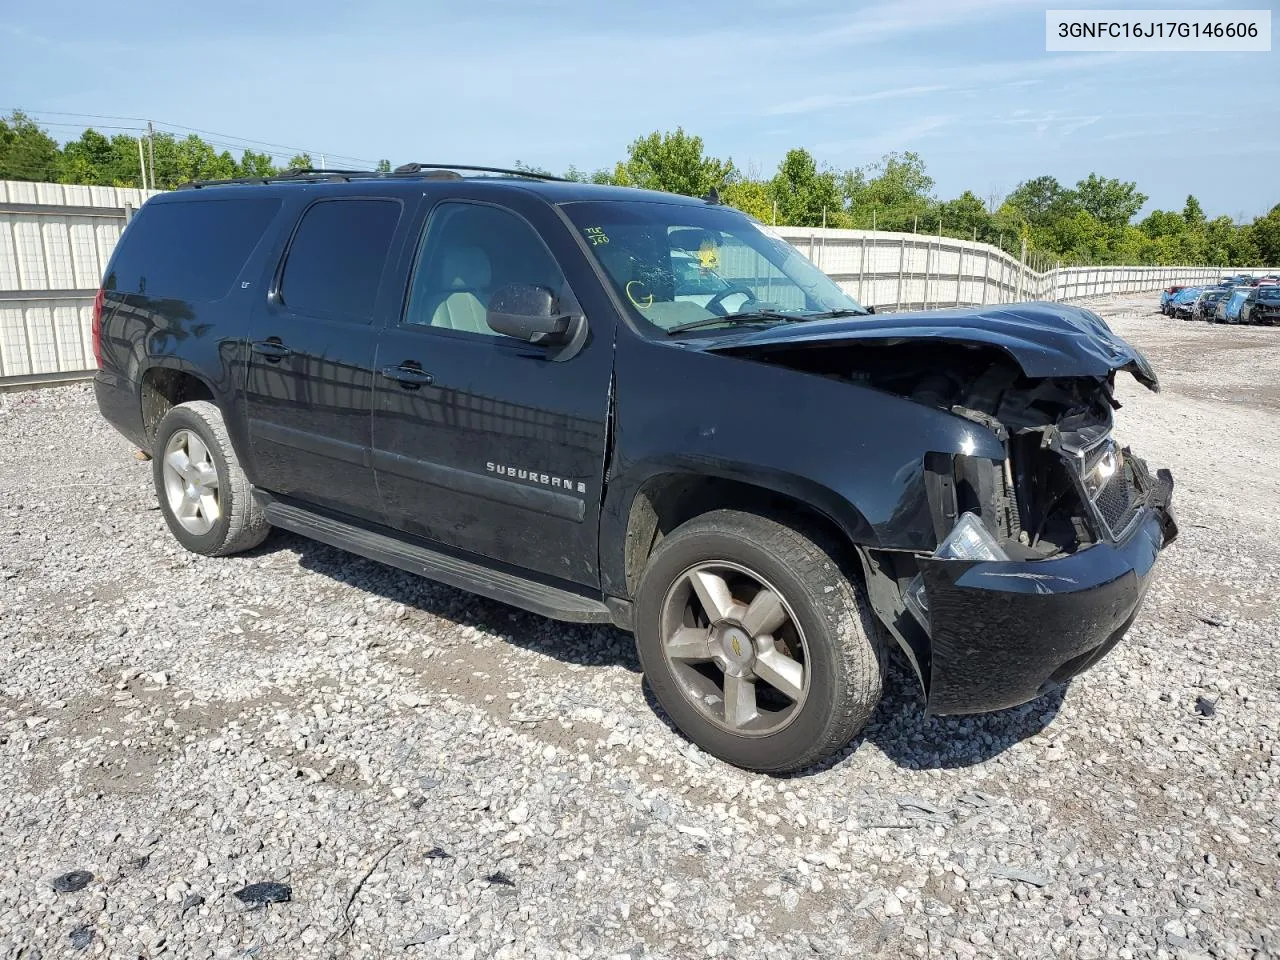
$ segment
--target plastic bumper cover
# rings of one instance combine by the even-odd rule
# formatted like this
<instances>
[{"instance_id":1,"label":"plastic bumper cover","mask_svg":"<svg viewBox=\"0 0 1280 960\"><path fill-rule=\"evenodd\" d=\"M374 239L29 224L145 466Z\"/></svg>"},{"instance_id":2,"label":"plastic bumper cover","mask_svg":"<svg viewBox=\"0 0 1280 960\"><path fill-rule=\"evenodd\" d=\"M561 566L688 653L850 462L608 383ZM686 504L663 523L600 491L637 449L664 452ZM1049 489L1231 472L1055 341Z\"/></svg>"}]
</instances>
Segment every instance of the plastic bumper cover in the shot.
<instances>
[{"instance_id":1,"label":"plastic bumper cover","mask_svg":"<svg viewBox=\"0 0 1280 960\"><path fill-rule=\"evenodd\" d=\"M1176 537L1177 525L1171 508L1172 478L1162 469L1158 489L1123 542L1099 544L1055 560L991 562L927 558L920 561L929 606L930 636L928 711L934 714L984 713L1019 705L1092 666L1120 640L1136 615L1147 590L1159 551Z\"/></svg>"}]
</instances>

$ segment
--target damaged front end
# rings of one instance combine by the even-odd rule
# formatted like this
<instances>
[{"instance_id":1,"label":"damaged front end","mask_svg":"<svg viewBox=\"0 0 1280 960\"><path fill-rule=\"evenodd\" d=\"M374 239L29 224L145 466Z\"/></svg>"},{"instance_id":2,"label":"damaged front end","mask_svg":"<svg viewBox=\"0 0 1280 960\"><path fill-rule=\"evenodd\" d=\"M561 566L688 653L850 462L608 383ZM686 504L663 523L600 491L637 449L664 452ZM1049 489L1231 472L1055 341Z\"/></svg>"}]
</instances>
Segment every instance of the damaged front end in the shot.
<instances>
[{"instance_id":1,"label":"damaged front end","mask_svg":"<svg viewBox=\"0 0 1280 960\"><path fill-rule=\"evenodd\" d=\"M1144 598L1158 552L1178 535L1170 503L1174 483L1168 470L1155 470L1112 438L1115 372L1128 371L1151 390L1159 389L1155 375L1143 357L1109 331L1094 338L1081 329L1081 361L1073 367L1062 337L1054 343L1061 356L1051 365L987 337L974 338L958 333L909 338L896 329L894 336L846 335L814 350L815 342L776 344L753 358L850 381L943 410L990 431L1005 451L1001 461L959 452L923 454L924 490L936 550L929 552L886 544L861 549L871 603L910 659L926 692L931 714L984 713L1023 703L1093 665L1123 637ZM1021 345L1035 341L1024 325Z\"/></svg>"},{"instance_id":2,"label":"damaged front end","mask_svg":"<svg viewBox=\"0 0 1280 960\"><path fill-rule=\"evenodd\" d=\"M931 555L893 558L898 579L914 565L918 572L901 588L902 602L915 624L898 624L911 650L933 713L973 713L1020 704L1091 666L1119 641L1139 610L1158 552L1177 536L1171 505L1173 481L1167 469L1152 473L1145 462L1112 438L1114 372L1105 378L1029 379L998 363L952 396L952 412L984 424L1005 444L1006 458L1002 463L965 456L926 456L926 490L939 546Z\"/></svg>"}]
</instances>

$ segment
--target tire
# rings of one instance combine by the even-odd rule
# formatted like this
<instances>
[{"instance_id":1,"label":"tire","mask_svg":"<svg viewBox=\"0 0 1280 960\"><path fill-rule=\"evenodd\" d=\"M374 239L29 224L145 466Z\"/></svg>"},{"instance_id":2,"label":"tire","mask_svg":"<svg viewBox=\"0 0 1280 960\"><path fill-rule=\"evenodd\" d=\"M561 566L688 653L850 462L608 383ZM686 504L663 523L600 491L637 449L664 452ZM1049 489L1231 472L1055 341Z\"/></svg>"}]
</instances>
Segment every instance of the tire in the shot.
<instances>
[{"instance_id":1,"label":"tire","mask_svg":"<svg viewBox=\"0 0 1280 960\"><path fill-rule=\"evenodd\" d=\"M161 510L174 537L190 552L211 556L223 556L251 549L262 543L270 529L261 506L252 497L250 484L238 462L218 406L206 401L193 401L176 405L164 416L155 434L152 452L153 478ZM169 455L181 453L186 461L185 472L178 472L183 459ZM195 510L195 516L180 517L178 511ZM204 448L201 452L192 437Z\"/></svg>"},{"instance_id":2,"label":"tire","mask_svg":"<svg viewBox=\"0 0 1280 960\"><path fill-rule=\"evenodd\" d=\"M865 724L881 697L887 655L880 631L860 586L849 579L823 540L777 520L741 511L721 510L698 516L666 536L654 551L640 581L635 604L636 642L642 666L655 697L679 729L703 750L731 764L754 771L782 774L812 766L842 748ZM730 718L730 682L738 692L748 681L728 679L729 671L751 674L750 706ZM719 594L719 616L701 599L718 579L727 589ZM797 664L802 667L803 691L798 698L783 694L784 685L799 690ZM697 645L705 632L707 648L719 659L703 660ZM774 616L753 617L750 613L761 599ZM786 684L774 687L769 677L782 677ZM747 660L737 660L739 647L748 651ZM751 632L756 621L772 627ZM694 657L674 656L693 649ZM772 592L780 602L763 595Z\"/></svg>"}]
</instances>

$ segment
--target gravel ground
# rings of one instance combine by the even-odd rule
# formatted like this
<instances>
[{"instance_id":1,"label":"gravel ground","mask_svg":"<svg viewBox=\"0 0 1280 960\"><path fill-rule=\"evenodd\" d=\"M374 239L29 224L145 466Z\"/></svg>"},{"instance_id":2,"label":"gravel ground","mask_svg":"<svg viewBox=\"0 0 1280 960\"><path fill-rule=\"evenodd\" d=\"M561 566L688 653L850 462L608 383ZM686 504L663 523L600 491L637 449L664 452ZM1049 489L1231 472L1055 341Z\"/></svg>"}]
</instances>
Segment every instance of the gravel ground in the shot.
<instances>
[{"instance_id":1,"label":"gravel ground","mask_svg":"<svg viewBox=\"0 0 1280 960\"><path fill-rule=\"evenodd\" d=\"M1165 555L1142 617L1116 652L1061 693L995 716L927 719L903 663L893 664L884 704L835 765L787 780L746 774L703 756L671 729L648 701L629 637L615 630L555 624L278 532L251 555L209 560L181 551L155 509L149 469L98 416L87 386L0 396L0 957L240 957L818 957L877 956L1280 957L1280 700L1274 656L1279 635L1280 329L1214 327L1163 319L1144 296L1101 300L1094 306L1150 354L1166 388L1154 396L1124 377L1118 435L1177 476L1182 538ZM235 892L268 881L290 886L288 902L244 904ZM56 892L53 880L72 870L93 875L80 891Z\"/></svg>"}]
</instances>

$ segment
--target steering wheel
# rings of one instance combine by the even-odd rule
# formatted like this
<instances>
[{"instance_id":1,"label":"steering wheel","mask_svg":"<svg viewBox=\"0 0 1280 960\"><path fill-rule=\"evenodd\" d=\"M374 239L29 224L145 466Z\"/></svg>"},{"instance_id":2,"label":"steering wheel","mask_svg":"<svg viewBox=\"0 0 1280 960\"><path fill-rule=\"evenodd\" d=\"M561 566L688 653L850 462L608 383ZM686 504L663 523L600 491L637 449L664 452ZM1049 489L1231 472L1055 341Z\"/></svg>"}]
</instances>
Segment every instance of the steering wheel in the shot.
<instances>
[{"instance_id":1,"label":"steering wheel","mask_svg":"<svg viewBox=\"0 0 1280 960\"><path fill-rule=\"evenodd\" d=\"M747 304L760 301L748 290L737 288L732 288L715 295L704 305L704 309L723 316L733 312L740 312ZM746 298L737 310L731 311L724 307L724 302L728 297L740 295Z\"/></svg>"}]
</instances>

